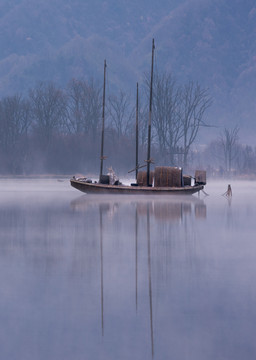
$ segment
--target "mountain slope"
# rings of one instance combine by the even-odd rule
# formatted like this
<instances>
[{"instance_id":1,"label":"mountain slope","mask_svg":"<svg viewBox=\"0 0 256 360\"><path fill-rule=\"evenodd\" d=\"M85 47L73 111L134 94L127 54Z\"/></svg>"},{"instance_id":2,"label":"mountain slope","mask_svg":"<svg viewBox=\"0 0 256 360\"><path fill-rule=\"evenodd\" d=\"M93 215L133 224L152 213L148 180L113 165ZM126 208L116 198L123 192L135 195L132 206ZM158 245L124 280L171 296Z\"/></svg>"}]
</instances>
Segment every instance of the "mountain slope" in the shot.
<instances>
[{"instance_id":1,"label":"mountain slope","mask_svg":"<svg viewBox=\"0 0 256 360\"><path fill-rule=\"evenodd\" d=\"M108 60L108 79L117 88L121 87L133 92L135 81L142 81L144 72L149 70L152 36L156 41L156 63L158 69L172 71L179 81L190 79L197 81L204 87L208 87L214 101L209 116L209 121L229 126L246 124L254 127L255 102L252 96L255 92L256 50L256 6L253 0L234 0L230 2L223 0L178 0L170 2L166 0L159 2L142 0L134 1L95 0L94 2L81 0L2 0L0 7L0 97L19 91L24 93L38 81L54 81L63 86L73 77L95 77L101 81L104 57Z\"/></svg>"}]
</instances>

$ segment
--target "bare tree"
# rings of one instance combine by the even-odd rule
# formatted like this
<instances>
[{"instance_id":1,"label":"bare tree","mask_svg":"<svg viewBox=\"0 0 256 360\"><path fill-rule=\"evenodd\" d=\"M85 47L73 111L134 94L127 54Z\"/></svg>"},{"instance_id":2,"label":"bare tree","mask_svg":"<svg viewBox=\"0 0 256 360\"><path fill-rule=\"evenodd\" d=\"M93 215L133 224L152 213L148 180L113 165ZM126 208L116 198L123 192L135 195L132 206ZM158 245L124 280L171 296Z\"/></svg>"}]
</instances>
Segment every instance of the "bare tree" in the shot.
<instances>
[{"instance_id":1,"label":"bare tree","mask_svg":"<svg viewBox=\"0 0 256 360\"><path fill-rule=\"evenodd\" d=\"M220 137L220 144L221 144L224 156L225 166L226 171L229 173L231 172L232 166L233 161L237 155L237 149L238 137L239 129L237 126L232 129L227 129L226 127Z\"/></svg>"},{"instance_id":2,"label":"bare tree","mask_svg":"<svg viewBox=\"0 0 256 360\"><path fill-rule=\"evenodd\" d=\"M219 139L215 139L210 142L202 151L203 162L204 166L210 168L212 173L216 175L217 171L223 164L223 153L221 145Z\"/></svg>"},{"instance_id":3,"label":"bare tree","mask_svg":"<svg viewBox=\"0 0 256 360\"><path fill-rule=\"evenodd\" d=\"M239 171L244 174L249 174L256 173L256 149L248 145L244 145L238 144L236 147L238 151L237 152L238 154L235 159L236 165Z\"/></svg>"},{"instance_id":4,"label":"bare tree","mask_svg":"<svg viewBox=\"0 0 256 360\"><path fill-rule=\"evenodd\" d=\"M101 115L101 89L95 84L93 80L89 82L82 80L72 79L68 85L67 93L68 95L68 119L67 126L70 133L81 134L86 134L90 135L94 138L97 132L100 123Z\"/></svg>"},{"instance_id":5,"label":"bare tree","mask_svg":"<svg viewBox=\"0 0 256 360\"><path fill-rule=\"evenodd\" d=\"M162 74L156 73L154 82L153 95L153 113L152 122L155 136L161 156L168 154L169 161L174 165L176 160L183 156L183 165L187 165L189 151L197 136L200 127L205 125L203 119L205 112L210 105L211 101L207 90L201 89L199 85L191 81L181 87L177 85L175 80L171 74L165 73ZM146 85L149 86L149 80L146 76Z\"/></svg>"},{"instance_id":6,"label":"bare tree","mask_svg":"<svg viewBox=\"0 0 256 360\"><path fill-rule=\"evenodd\" d=\"M27 137L31 123L30 108L29 102L21 97L21 95L16 95L8 97L1 100L0 105L0 146L3 154L2 161L2 169L8 172L14 173L23 172L26 158L28 153L28 137Z\"/></svg>"},{"instance_id":7,"label":"bare tree","mask_svg":"<svg viewBox=\"0 0 256 360\"><path fill-rule=\"evenodd\" d=\"M84 107L83 105L84 99L83 82L75 79L73 79L69 82L67 91L68 97L68 120L66 124L69 132L77 134L83 133L85 130L85 122Z\"/></svg>"},{"instance_id":8,"label":"bare tree","mask_svg":"<svg viewBox=\"0 0 256 360\"><path fill-rule=\"evenodd\" d=\"M0 143L3 150L6 151L16 148L17 143L18 143L22 136L27 135L29 128L31 124L30 105L28 101L23 99L19 94L13 96L7 97L1 100L0 105Z\"/></svg>"},{"instance_id":9,"label":"bare tree","mask_svg":"<svg viewBox=\"0 0 256 360\"><path fill-rule=\"evenodd\" d=\"M157 139L160 152L163 157L167 152L170 163L174 165L174 156L177 152L178 144L182 136L182 129L178 111L181 98L181 92L174 79L171 74L164 73L160 75L158 72L155 76L154 86L153 117L152 122Z\"/></svg>"},{"instance_id":10,"label":"bare tree","mask_svg":"<svg viewBox=\"0 0 256 360\"><path fill-rule=\"evenodd\" d=\"M134 116L134 108L131 110L130 97L121 90L120 90L117 96L113 95L109 96L108 100L108 104L107 108L111 126L113 130L115 130L118 139L122 138L123 136L127 136L131 130L132 120Z\"/></svg>"},{"instance_id":11,"label":"bare tree","mask_svg":"<svg viewBox=\"0 0 256 360\"><path fill-rule=\"evenodd\" d=\"M183 165L187 166L188 153L198 134L200 127L205 126L204 117L206 110L208 109L212 102L207 90L203 89L196 83L191 81L183 87L182 96L182 101L180 111L180 120L182 125L183 139Z\"/></svg>"},{"instance_id":12,"label":"bare tree","mask_svg":"<svg viewBox=\"0 0 256 360\"><path fill-rule=\"evenodd\" d=\"M52 137L55 132L59 132L63 127L65 121L66 111L66 98L64 92L56 87L53 83L41 83L34 89L30 90L29 94L32 108L32 115L34 123L34 126L39 135L43 145L48 146Z\"/></svg>"}]
</instances>

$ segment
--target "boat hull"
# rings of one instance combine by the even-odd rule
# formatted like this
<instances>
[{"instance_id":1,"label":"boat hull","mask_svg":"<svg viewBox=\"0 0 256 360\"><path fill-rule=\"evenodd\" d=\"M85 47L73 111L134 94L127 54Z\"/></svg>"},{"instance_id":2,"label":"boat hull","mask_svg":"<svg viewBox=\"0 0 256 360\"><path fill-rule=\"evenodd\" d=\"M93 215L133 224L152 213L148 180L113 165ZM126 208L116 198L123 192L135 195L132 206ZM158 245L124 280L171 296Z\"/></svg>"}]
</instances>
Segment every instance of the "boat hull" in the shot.
<instances>
[{"instance_id":1,"label":"boat hull","mask_svg":"<svg viewBox=\"0 0 256 360\"><path fill-rule=\"evenodd\" d=\"M92 194L90 193L99 194L130 194L137 195L135 194L142 195L191 195L200 191L204 189L204 185L199 185L179 187L153 187L137 186L115 185L110 185L95 183L87 183L83 181L71 179L70 182L72 187L85 193Z\"/></svg>"}]
</instances>

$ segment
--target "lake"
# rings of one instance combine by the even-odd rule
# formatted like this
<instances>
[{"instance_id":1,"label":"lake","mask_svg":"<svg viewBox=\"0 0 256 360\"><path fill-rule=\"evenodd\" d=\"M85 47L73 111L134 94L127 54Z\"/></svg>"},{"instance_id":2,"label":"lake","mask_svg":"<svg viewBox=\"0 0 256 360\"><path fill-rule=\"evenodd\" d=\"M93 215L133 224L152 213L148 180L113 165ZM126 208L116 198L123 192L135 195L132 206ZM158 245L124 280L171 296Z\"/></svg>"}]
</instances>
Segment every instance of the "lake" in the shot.
<instances>
[{"instance_id":1,"label":"lake","mask_svg":"<svg viewBox=\"0 0 256 360\"><path fill-rule=\"evenodd\" d=\"M233 359L255 359L256 304L256 183L231 181L233 196L230 201L222 195L227 189L228 181L218 182L209 182L205 189L209 195L175 197L113 196L85 195L70 187L68 180L46 179L0 179L0 320L0 360L58 360L161 359L190 360Z\"/></svg>"}]
</instances>

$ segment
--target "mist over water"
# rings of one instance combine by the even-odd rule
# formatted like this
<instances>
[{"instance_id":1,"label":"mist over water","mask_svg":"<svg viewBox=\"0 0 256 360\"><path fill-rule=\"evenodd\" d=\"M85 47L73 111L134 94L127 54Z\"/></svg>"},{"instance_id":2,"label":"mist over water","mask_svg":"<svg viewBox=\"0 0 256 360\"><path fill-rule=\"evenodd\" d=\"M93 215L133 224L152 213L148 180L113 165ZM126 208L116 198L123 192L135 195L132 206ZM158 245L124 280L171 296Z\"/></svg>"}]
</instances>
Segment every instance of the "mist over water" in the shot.
<instances>
[{"instance_id":1,"label":"mist over water","mask_svg":"<svg viewBox=\"0 0 256 360\"><path fill-rule=\"evenodd\" d=\"M175 197L106 196L85 195L70 187L68 180L0 180L0 318L0 359L45 359L49 360L68 359L137 359L255 359L256 349L254 337L256 329L255 288L256 259L255 226L256 210L255 199L256 187L255 182L231 182L233 196L230 201L221 195L227 190L228 181L208 184L205 189L210 195Z\"/></svg>"}]
</instances>

